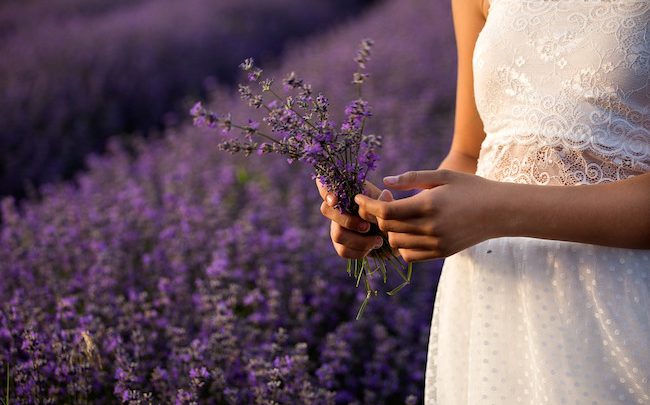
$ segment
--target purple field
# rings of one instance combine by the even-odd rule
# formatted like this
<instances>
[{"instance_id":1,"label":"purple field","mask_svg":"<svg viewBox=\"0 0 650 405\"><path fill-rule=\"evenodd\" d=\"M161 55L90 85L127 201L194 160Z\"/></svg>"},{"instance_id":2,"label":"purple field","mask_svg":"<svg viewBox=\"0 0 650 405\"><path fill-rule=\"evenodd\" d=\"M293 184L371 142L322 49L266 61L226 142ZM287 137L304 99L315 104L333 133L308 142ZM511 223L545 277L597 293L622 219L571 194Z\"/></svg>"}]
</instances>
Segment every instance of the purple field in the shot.
<instances>
[{"instance_id":1,"label":"purple field","mask_svg":"<svg viewBox=\"0 0 650 405\"><path fill-rule=\"evenodd\" d=\"M191 128L189 116L178 116L179 123L156 138L137 138L125 144L113 139L105 155L89 157L87 171L77 176L75 183L53 183L42 186L40 199L3 199L0 234L0 380L0 399L13 403L344 404L422 404L428 334L440 262L416 264L412 284L393 297L382 295L372 301L360 322L353 320L364 293L346 273L346 261L336 256L329 240L329 225L319 212L319 196L306 168L270 156L242 158L217 151L218 133ZM280 78L293 69L330 98L333 111L340 111L355 96L350 81L355 50L361 38L372 37L376 44L369 68L371 75L365 95L374 109L369 131L385 136L380 164L371 181L404 170L436 167L446 152L451 137L455 79L455 52L449 4L424 0L386 0L351 20L313 38L291 45L275 65L261 63L269 75ZM208 52L235 68L243 51L261 56L284 33L270 34L261 27L244 35L228 56L203 36L179 45L185 51L177 68L202 81L205 69L191 66L198 53ZM89 100L77 100L75 84L54 72L42 87L71 94L71 102L41 104L42 111L59 108L73 126L88 125L73 103L108 114L105 95L89 95ZM243 120L253 112L224 86L209 93L210 107ZM72 24L101 36L113 31L110 24L131 26L121 18L84 28L84 22L105 11L98 5L78 14ZM126 86L146 79L150 70L133 68L116 75ZM134 21L154 2L138 1L129 13L121 0L113 5ZM143 109L122 99L113 100L116 109L139 115ZM34 134L31 152L55 153ZM167 85L177 73L172 67L151 80ZM273 11L261 11L251 2L237 2L261 19ZM21 117L6 100L0 102L3 117ZM100 89L109 74L87 70ZM295 12L297 1L273 1L288 13ZM165 41L166 30L138 34ZM20 36L22 22L0 36ZM159 66L154 49L141 60ZM193 100L201 95L185 85L178 86ZM59 134L64 138L75 131L62 125ZM74 67L52 66L52 72L78 68L75 62ZM183 38L195 36L189 22ZM154 121L163 109L150 109ZM1 159L15 158L3 148ZM74 36L74 28L59 35ZM183 7L164 12L183 13Z\"/></svg>"},{"instance_id":2,"label":"purple field","mask_svg":"<svg viewBox=\"0 0 650 405\"><path fill-rule=\"evenodd\" d=\"M230 84L235 77L236 67L243 58L250 56L271 60L284 49L287 41L299 39L354 16L368 0L335 1L309 0L275 0L262 2L251 0L158 0L118 1L96 0L66 0L57 2L11 1L0 3L0 148L3 154L0 164L0 195L22 195L39 184L69 177L79 169L87 153L102 151L108 136L119 135L126 136L135 131L148 134L181 122L189 101L219 84Z\"/></svg>"}]
</instances>

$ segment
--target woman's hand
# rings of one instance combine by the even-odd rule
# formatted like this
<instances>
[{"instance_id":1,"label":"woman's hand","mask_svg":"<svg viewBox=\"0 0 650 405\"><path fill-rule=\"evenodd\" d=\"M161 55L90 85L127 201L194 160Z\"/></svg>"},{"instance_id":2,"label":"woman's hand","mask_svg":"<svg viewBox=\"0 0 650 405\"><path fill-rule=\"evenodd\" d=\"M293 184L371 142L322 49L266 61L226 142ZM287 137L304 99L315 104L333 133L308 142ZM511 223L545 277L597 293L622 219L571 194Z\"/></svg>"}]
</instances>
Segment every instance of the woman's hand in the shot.
<instances>
[{"instance_id":1,"label":"woman's hand","mask_svg":"<svg viewBox=\"0 0 650 405\"><path fill-rule=\"evenodd\" d=\"M499 236L498 227L499 223L500 191L501 183L490 181L474 175L446 170L407 172L399 176L385 177L384 182L387 187L400 190L423 189L423 191L411 197L394 201L390 194L382 201L362 195L355 196L361 218L368 220L376 218L379 228L387 233L391 247L398 249L405 261L410 262L445 257L490 238Z\"/></svg>"},{"instance_id":2,"label":"woman's hand","mask_svg":"<svg viewBox=\"0 0 650 405\"><path fill-rule=\"evenodd\" d=\"M342 214L338 209L334 208L337 202L336 196L330 192L317 180L316 182L323 201L321 205L321 213L332 221L330 228L330 235L335 249L341 257L353 259L359 259L365 257L372 250L382 245L382 238L374 235L363 235L370 230L370 222L364 220L357 216L346 214ZM365 191L370 198L378 198L380 194L380 190L370 182L365 182ZM370 218L369 221L376 223L376 219Z\"/></svg>"}]
</instances>

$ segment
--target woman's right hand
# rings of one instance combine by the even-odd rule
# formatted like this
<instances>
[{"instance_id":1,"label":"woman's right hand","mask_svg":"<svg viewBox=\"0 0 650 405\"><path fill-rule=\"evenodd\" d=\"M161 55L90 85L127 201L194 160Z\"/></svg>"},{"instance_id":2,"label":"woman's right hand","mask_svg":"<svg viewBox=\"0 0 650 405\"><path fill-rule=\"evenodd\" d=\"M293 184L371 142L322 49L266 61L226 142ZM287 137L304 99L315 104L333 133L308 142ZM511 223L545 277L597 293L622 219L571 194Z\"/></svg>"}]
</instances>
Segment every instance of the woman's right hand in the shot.
<instances>
[{"instance_id":1,"label":"woman's right hand","mask_svg":"<svg viewBox=\"0 0 650 405\"><path fill-rule=\"evenodd\" d=\"M383 242L381 236L371 235L365 235L370 229L370 223L355 215L341 213L338 209L334 208L337 202L337 198L333 193L329 193L326 187L321 184L319 180L315 180L320 194L323 199L321 206L321 213L326 217L331 220L330 235L335 249L340 256L349 259L359 259L368 255L370 251L381 246ZM375 199L379 198L381 191L370 182L365 182L365 194L370 197Z\"/></svg>"}]
</instances>

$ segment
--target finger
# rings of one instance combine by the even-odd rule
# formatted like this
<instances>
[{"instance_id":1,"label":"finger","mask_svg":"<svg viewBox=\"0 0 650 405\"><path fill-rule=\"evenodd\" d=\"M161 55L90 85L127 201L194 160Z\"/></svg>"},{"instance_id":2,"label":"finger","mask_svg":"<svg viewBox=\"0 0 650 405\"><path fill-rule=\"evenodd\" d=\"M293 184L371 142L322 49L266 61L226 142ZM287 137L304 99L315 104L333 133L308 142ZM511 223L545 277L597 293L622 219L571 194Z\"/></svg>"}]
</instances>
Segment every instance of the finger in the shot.
<instances>
[{"instance_id":1,"label":"finger","mask_svg":"<svg viewBox=\"0 0 650 405\"><path fill-rule=\"evenodd\" d=\"M409 263L436 259L445 257L438 252L434 250L421 250L403 249L399 250L403 260Z\"/></svg>"},{"instance_id":2,"label":"finger","mask_svg":"<svg viewBox=\"0 0 650 405\"><path fill-rule=\"evenodd\" d=\"M317 187L319 191L319 193L322 199L328 203L331 207L333 207L337 204L338 200L337 196L333 193L329 192L328 188L321 182L319 178L317 178L316 181Z\"/></svg>"},{"instance_id":3,"label":"finger","mask_svg":"<svg viewBox=\"0 0 650 405\"><path fill-rule=\"evenodd\" d=\"M378 222L378 218L377 218L373 215L370 214L366 211L360 208L358 213L359 217L368 222L372 222L376 223Z\"/></svg>"},{"instance_id":4,"label":"finger","mask_svg":"<svg viewBox=\"0 0 650 405\"><path fill-rule=\"evenodd\" d=\"M378 198L381 192L381 190L372 183L368 181L364 181L364 189L363 193L371 198Z\"/></svg>"},{"instance_id":5,"label":"finger","mask_svg":"<svg viewBox=\"0 0 650 405\"><path fill-rule=\"evenodd\" d=\"M370 228L370 224L359 217L348 214L341 213L338 209L333 208L324 201L321 205L320 210L323 215L334 222L347 229L354 231L363 233L367 232Z\"/></svg>"},{"instance_id":6,"label":"finger","mask_svg":"<svg viewBox=\"0 0 650 405\"><path fill-rule=\"evenodd\" d=\"M392 231L406 233L417 233L417 227L413 224L409 222L400 221L392 220L385 220L377 217L377 223L380 229L385 232ZM383 201L393 201L394 199L392 193L388 190L384 189L381 193L378 200Z\"/></svg>"},{"instance_id":7,"label":"finger","mask_svg":"<svg viewBox=\"0 0 650 405\"><path fill-rule=\"evenodd\" d=\"M420 215L422 211L421 202L414 200L415 196L393 201L383 201L371 199L363 195L359 194L355 196L355 201L359 206L359 213L362 218L366 219L373 216L384 219L403 219L415 217Z\"/></svg>"},{"instance_id":8,"label":"finger","mask_svg":"<svg viewBox=\"0 0 650 405\"><path fill-rule=\"evenodd\" d=\"M378 201L392 201L393 199L392 193L388 190L381 190L377 196ZM360 211L360 216L364 219L370 222L374 223L378 223L378 218L371 214L364 212L362 217L361 213L361 209Z\"/></svg>"},{"instance_id":9,"label":"finger","mask_svg":"<svg viewBox=\"0 0 650 405\"><path fill-rule=\"evenodd\" d=\"M317 178L316 181L315 181L320 195L323 200L325 200L325 197L328 192L328 191L327 187L323 184L319 178Z\"/></svg>"},{"instance_id":10,"label":"finger","mask_svg":"<svg viewBox=\"0 0 650 405\"><path fill-rule=\"evenodd\" d=\"M394 198L390 190L385 189L383 190L382 190L377 199L380 201L391 202L389 201L394 201Z\"/></svg>"},{"instance_id":11,"label":"finger","mask_svg":"<svg viewBox=\"0 0 650 405\"><path fill-rule=\"evenodd\" d=\"M381 246L383 240L378 236L367 236L345 229L336 223L332 222L330 229L330 236L333 242L355 250L359 250L368 251L374 248Z\"/></svg>"},{"instance_id":12,"label":"finger","mask_svg":"<svg viewBox=\"0 0 650 405\"><path fill-rule=\"evenodd\" d=\"M381 201L391 201L393 198L393 194L389 190L385 190L381 191L373 185L376 190L376 198ZM376 224L378 219L373 215L362 210L359 210L359 216L369 222ZM372 184L371 182L367 184Z\"/></svg>"},{"instance_id":13,"label":"finger","mask_svg":"<svg viewBox=\"0 0 650 405\"><path fill-rule=\"evenodd\" d=\"M446 184L451 181L452 177L455 175L453 171L445 170L425 170L423 171L409 171L397 176L388 176L383 179L386 186L394 189L401 190L424 189Z\"/></svg>"},{"instance_id":14,"label":"finger","mask_svg":"<svg viewBox=\"0 0 650 405\"><path fill-rule=\"evenodd\" d=\"M412 234L423 235L429 235L425 223L420 219L396 220L386 220L381 218L377 218L377 223L380 229L384 232L391 232Z\"/></svg>"},{"instance_id":15,"label":"finger","mask_svg":"<svg viewBox=\"0 0 650 405\"><path fill-rule=\"evenodd\" d=\"M389 232L388 235L390 246L396 249L432 250L436 250L438 247L438 239L429 236L415 235L404 233Z\"/></svg>"},{"instance_id":16,"label":"finger","mask_svg":"<svg viewBox=\"0 0 650 405\"><path fill-rule=\"evenodd\" d=\"M370 251L352 249L343 245L333 242L334 247L338 255L344 258L351 259L360 259L368 255Z\"/></svg>"}]
</instances>

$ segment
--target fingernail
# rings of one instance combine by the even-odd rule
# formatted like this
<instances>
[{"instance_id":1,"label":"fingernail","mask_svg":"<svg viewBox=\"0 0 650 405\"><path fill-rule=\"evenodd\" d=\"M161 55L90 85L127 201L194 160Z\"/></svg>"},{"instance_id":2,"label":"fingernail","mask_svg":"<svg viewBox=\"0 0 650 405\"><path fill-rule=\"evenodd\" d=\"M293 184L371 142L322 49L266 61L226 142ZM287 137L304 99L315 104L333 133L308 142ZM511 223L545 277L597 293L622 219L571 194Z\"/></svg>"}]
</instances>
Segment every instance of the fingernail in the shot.
<instances>
[{"instance_id":1,"label":"fingernail","mask_svg":"<svg viewBox=\"0 0 650 405\"><path fill-rule=\"evenodd\" d=\"M378 237L375 244L374 249L378 249L379 248L383 245L383 239L379 237Z\"/></svg>"},{"instance_id":2,"label":"fingernail","mask_svg":"<svg viewBox=\"0 0 650 405\"><path fill-rule=\"evenodd\" d=\"M388 176L383 179L383 180L386 185L394 185L398 183L398 176Z\"/></svg>"},{"instance_id":3,"label":"fingernail","mask_svg":"<svg viewBox=\"0 0 650 405\"><path fill-rule=\"evenodd\" d=\"M328 205L333 206L334 204L334 197L332 195L328 194L326 197L326 202L327 200Z\"/></svg>"},{"instance_id":4,"label":"fingernail","mask_svg":"<svg viewBox=\"0 0 650 405\"><path fill-rule=\"evenodd\" d=\"M367 232L370 228L370 224L368 223L362 223L361 225L360 223L359 230L362 232Z\"/></svg>"},{"instance_id":5,"label":"fingernail","mask_svg":"<svg viewBox=\"0 0 650 405\"><path fill-rule=\"evenodd\" d=\"M360 196L359 194L354 197L354 201L358 204L360 204L362 200L361 194Z\"/></svg>"}]
</instances>

